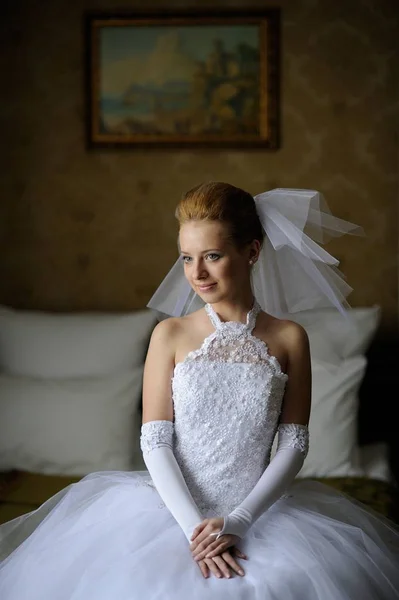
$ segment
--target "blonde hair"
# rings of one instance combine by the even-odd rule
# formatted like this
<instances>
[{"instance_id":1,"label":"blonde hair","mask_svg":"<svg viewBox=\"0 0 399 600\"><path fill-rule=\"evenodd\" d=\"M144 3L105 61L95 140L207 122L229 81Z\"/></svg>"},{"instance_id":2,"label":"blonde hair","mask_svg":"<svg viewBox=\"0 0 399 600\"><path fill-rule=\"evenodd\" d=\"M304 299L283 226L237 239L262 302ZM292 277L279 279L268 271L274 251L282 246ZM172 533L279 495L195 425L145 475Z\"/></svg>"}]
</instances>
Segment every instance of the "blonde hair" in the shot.
<instances>
[{"instance_id":1,"label":"blonde hair","mask_svg":"<svg viewBox=\"0 0 399 600\"><path fill-rule=\"evenodd\" d=\"M230 232L229 237L239 249L250 243L255 239L263 243L264 232L259 219L253 197L248 192L227 183L219 182L201 183L184 194L176 209L176 217L179 222L180 226L190 221L198 221L202 220L223 222L228 225Z\"/></svg>"}]
</instances>

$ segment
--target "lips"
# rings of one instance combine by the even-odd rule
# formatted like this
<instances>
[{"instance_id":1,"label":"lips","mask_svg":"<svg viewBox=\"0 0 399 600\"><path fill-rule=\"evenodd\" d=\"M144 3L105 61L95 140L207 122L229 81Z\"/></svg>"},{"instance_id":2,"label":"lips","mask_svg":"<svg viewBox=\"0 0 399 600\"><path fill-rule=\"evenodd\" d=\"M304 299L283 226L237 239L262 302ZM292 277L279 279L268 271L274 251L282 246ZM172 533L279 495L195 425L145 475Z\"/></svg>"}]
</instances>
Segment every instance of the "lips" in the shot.
<instances>
[{"instance_id":1,"label":"lips","mask_svg":"<svg viewBox=\"0 0 399 600\"><path fill-rule=\"evenodd\" d=\"M216 285L216 283L212 283L207 285L197 286L200 292L204 293L205 292L209 291L215 287Z\"/></svg>"}]
</instances>

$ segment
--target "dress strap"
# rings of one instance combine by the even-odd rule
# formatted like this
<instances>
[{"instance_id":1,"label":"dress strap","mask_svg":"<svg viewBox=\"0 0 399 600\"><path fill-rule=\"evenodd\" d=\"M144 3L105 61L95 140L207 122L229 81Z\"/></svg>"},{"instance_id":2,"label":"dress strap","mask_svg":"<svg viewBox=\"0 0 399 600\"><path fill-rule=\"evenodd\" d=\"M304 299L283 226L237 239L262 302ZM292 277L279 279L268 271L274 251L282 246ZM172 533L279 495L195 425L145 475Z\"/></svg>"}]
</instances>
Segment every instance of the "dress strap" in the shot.
<instances>
[{"instance_id":1,"label":"dress strap","mask_svg":"<svg viewBox=\"0 0 399 600\"><path fill-rule=\"evenodd\" d=\"M255 327L256 323L257 317L261 311L261 307L255 297L253 306L251 310L247 315L247 326L250 332L252 332Z\"/></svg>"},{"instance_id":2,"label":"dress strap","mask_svg":"<svg viewBox=\"0 0 399 600\"><path fill-rule=\"evenodd\" d=\"M247 329L251 332L255 328L256 320L258 315L261 310L260 306L256 299L254 299L254 303L252 309L247 313L246 322L245 324L240 323L236 322L222 322L220 318L216 312L211 304L206 304L205 307L206 312L209 317L211 322L213 326L217 329L228 324L241 325Z\"/></svg>"},{"instance_id":3,"label":"dress strap","mask_svg":"<svg viewBox=\"0 0 399 600\"><path fill-rule=\"evenodd\" d=\"M205 310L212 324L215 328L216 329L220 328L222 322L216 312L213 308L211 304L207 303L206 305L205 303Z\"/></svg>"}]
</instances>

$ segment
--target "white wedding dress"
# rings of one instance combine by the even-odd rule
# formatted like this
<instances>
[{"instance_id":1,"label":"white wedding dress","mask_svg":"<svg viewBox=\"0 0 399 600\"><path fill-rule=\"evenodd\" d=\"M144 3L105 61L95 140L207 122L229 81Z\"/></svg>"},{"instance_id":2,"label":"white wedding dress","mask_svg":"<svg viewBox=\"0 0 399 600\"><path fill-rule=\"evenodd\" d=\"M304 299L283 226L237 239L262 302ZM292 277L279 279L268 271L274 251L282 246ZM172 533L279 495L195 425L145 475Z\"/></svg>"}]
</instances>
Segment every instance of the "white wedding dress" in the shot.
<instances>
[{"instance_id":1,"label":"white wedding dress","mask_svg":"<svg viewBox=\"0 0 399 600\"><path fill-rule=\"evenodd\" d=\"M399 533L391 524L328 487L315 482L295 482L283 496L253 524L240 546L248 556L248 561L242 561L247 575L230 579L204 578L191 555L186 537L162 501L146 472L97 472L89 475L58 493L35 511L0 526L0 600L389 600L399 598ZM224 516L237 506L253 488L267 465L278 422L287 377L264 343L252 335L259 308L256 302L245 323L221 322L211 306L205 307L215 328L199 350L190 353L184 361L176 365L172 382L175 417L174 452L191 493L203 515Z\"/></svg>"}]
</instances>

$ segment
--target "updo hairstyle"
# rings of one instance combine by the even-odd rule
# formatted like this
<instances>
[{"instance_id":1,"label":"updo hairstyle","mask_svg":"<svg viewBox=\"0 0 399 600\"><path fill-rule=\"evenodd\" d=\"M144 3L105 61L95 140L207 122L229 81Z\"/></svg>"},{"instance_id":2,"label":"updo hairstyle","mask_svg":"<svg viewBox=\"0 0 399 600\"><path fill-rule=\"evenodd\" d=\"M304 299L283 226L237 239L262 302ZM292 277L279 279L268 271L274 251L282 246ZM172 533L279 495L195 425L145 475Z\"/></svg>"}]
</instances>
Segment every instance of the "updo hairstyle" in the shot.
<instances>
[{"instance_id":1,"label":"updo hairstyle","mask_svg":"<svg viewBox=\"0 0 399 600\"><path fill-rule=\"evenodd\" d=\"M198 185L184 194L177 207L175 215L181 226L190 221L218 221L227 224L230 232L229 237L239 250L244 247L255 239L263 243L264 232L257 213L254 199L248 192L227 183L219 182L209 182Z\"/></svg>"}]
</instances>

